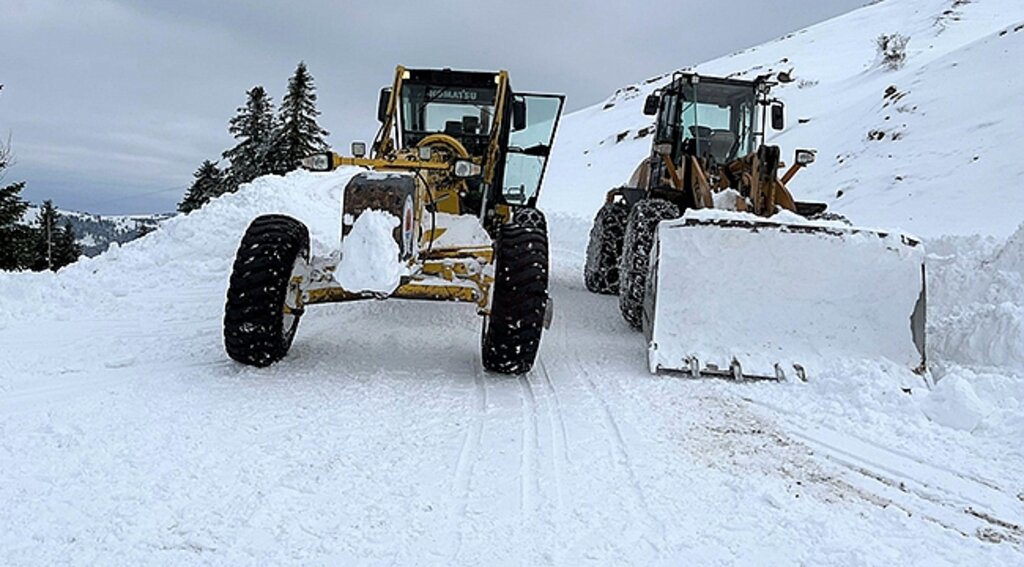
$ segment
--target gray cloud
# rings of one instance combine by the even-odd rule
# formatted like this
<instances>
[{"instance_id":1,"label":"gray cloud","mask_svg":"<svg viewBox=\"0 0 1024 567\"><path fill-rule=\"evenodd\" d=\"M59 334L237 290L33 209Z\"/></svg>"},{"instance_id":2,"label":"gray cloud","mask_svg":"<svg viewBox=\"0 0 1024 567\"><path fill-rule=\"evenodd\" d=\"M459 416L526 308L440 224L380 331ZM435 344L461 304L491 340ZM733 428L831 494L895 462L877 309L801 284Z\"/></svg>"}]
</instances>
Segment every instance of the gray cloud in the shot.
<instances>
[{"instance_id":1,"label":"gray cloud","mask_svg":"<svg viewBox=\"0 0 1024 567\"><path fill-rule=\"evenodd\" d=\"M790 0L648 1L636 7L633 3L563 2L552 0L488 2L478 0L343 2L316 1L300 3L257 1L0 0L0 99L0 132L12 134L18 162L7 178L27 180L28 199L53 198L60 206L107 213L172 210L202 159L213 159L233 143L225 127L250 86L262 83L278 100L297 61L305 59L318 83L322 125L332 132L331 143L344 148L350 140L371 138L375 131L374 109L377 89L390 81L394 65L510 70L516 89L566 92L570 111L598 102L620 86L754 45L860 6L864 0Z\"/></svg>"}]
</instances>

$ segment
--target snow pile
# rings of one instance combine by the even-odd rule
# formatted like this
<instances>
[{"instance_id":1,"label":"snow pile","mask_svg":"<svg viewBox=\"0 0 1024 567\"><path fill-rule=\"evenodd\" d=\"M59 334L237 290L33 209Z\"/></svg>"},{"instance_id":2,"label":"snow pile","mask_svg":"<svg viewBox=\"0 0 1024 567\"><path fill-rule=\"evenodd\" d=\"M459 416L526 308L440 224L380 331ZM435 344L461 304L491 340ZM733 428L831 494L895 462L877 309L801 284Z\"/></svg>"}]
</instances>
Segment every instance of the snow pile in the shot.
<instances>
[{"instance_id":1,"label":"snow pile","mask_svg":"<svg viewBox=\"0 0 1024 567\"><path fill-rule=\"evenodd\" d=\"M186 289L212 285L225 290L238 244L249 223L259 214L282 213L295 217L310 226L312 253L323 255L335 250L340 220L339 204L345 184L358 169L344 168L328 174L295 171L284 177L272 176L261 177L244 186L236 193L224 195L196 212L167 219L156 232L124 245L111 244L107 252L94 258L85 258L55 273L0 273L0 327L11 321L46 318L68 318L76 310L83 309L97 316L124 311L149 312L153 303L149 295L156 290L175 287Z\"/></svg>"},{"instance_id":2,"label":"snow pile","mask_svg":"<svg viewBox=\"0 0 1024 567\"><path fill-rule=\"evenodd\" d=\"M921 358L914 343L910 321L921 291L922 246L904 244L900 235L884 235L834 227L811 233L801 230L812 224L806 221L798 225L762 219L743 213L713 210L688 211L682 219L660 223L656 301L650 355L650 367L688 370L687 358L726 369L735 358L747 374L773 377L776 364L792 377L796 366L812 375L844 358L885 359L910 369L920 366ZM757 228L718 226L715 222L757 221Z\"/></svg>"},{"instance_id":3,"label":"snow pile","mask_svg":"<svg viewBox=\"0 0 1024 567\"><path fill-rule=\"evenodd\" d=\"M361 213L342 242L341 260L334 274L336 281L346 290L353 292L373 292L389 295L400 285L402 277L409 272L399 258L400 248L394 237L394 229L401 225L401 221L389 212L371 209L367 209Z\"/></svg>"},{"instance_id":4,"label":"snow pile","mask_svg":"<svg viewBox=\"0 0 1024 567\"><path fill-rule=\"evenodd\" d=\"M471 215L456 215L438 212L428 219L424 219L424 223L434 222L440 231L436 239L431 245L432 249L442 249L478 246L487 246L491 244L491 239L478 218Z\"/></svg>"},{"instance_id":5,"label":"snow pile","mask_svg":"<svg viewBox=\"0 0 1024 567\"><path fill-rule=\"evenodd\" d=\"M915 0L877 3L766 44L694 67L698 73L746 78L767 74L784 81L772 93L787 103L788 125L782 133L769 133L769 142L782 146L786 162L797 148L817 148L819 161L799 173L789 185L797 199L823 201L855 222L927 236L982 233L1007 237L1024 218L1024 192L1015 190L1024 174L1024 161L1019 159L1017 138L1024 127L1024 114L1013 111L1024 96L1024 75L1007 71L1004 62L1024 59L1024 3L1014 0ZM650 154L653 119L642 114L643 98L670 80L670 73L619 90L609 100L563 117L541 198L542 208L592 218L608 189L625 183L636 165ZM910 37L905 67L893 72L879 66L875 40L879 35L897 32Z\"/></svg>"},{"instance_id":6,"label":"snow pile","mask_svg":"<svg viewBox=\"0 0 1024 567\"><path fill-rule=\"evenodd\" d=\"M969 365L1009 367L1024 373L1024 224L1007 241L997 244L991 240L947 237L929 242L931 252L928 264L930 285L932 350L940 360Z\"/></svg>"},{"instance_id":7,"label":"snow pile","mask_svg":"<svg viewBox=\"0 0 1024 567\"><path fill-rule=\"evenodd\" d=\"M1024 433L1024 224L1005 242L991 238L969 237L945 237L929 241L929 353L937 385L922 406L927 415L938 423L966 431L991 436L1011 435L1020 438Z\"/></svg>"},{"instance_id":8,"label":"snow pile","mask_svg":"<svg viewBox=\"0 0 1024 567\"><path fill-rule=\"evenodd\" d=\"M961 375L954 374L940 382L939 386L931 394L927 396L922 404L923 411L933 420L945 426L964 431L970 432L977 428L980 423L996 409L989 403L982 401L970 380L966 379Z\"/></svg>"}]
</instances>

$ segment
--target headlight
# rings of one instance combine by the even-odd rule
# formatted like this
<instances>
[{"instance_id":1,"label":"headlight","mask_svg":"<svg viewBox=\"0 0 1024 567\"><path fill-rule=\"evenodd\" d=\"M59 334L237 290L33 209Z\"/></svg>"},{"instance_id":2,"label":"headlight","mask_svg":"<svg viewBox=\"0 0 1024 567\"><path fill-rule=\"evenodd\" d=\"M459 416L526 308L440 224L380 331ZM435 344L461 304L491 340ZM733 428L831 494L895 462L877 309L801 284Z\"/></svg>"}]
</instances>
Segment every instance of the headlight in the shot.
<instances>
[{"instance_id":1,"label":"headlight","mask_svg":"<svg viewBox=\"0 0 1024 567\"><path fill-rule=\"evenodd\" d=\"M465 178L477 176L481 174L482 170L481 166L469 160L459 160L455 162L454 171L455 176L459 178Z\"/></svg>"},{"instance_id":2,"label":"headlight","mask_svg":"<svg viewBox=\"0 0 1024 567\"><path fill-rule=\"evenodd\" d=\"M351 145L351 151L353 156L357 158L363 158L366 154L366 143L363 141L353 141Z\"/></svg>"},{"instance_id":3,"label":"headlight","mask_svg":"<svg viewBox=\"0 0 1024 567\"><path fill-rule=\"evenodd\" d=\"M324 152L305 157L300 162L302 167L310 171L324 172L333 169L333 152Z\"/></svg>"},{"instance_id":4,"label":"headlight","mask_svg":"<svg viewBox=\"0 0 1024 567\"><path fill-rule=\"evenodd\" d=\"M813 150L802 150L796 150L795 160L798 165L802 166L806 166L814 162L816 158L816 152Z\"/></svg>"},{"instance_id":5,"label":"headlight","mask_svg":"<svg viewBox=\"0 0 1024 567\"><path fill-rule=\"evenodd\" d=\"M419 160L423 161L427 161L431 160L432 156L432 152L431 147L427 146L422 147L418 148L418 154Z\"/></svg>"}]
</instances>

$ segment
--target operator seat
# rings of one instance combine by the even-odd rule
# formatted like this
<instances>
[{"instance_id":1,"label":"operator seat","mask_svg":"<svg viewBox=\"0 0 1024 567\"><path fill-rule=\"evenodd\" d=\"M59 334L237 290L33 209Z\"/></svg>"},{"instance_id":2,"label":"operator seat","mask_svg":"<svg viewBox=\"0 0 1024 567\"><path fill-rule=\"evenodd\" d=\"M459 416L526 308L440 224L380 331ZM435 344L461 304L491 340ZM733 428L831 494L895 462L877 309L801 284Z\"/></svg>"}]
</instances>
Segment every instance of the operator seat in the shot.
<instances>
[{"instance_id":1,"label":"operator seat","mask_svg":"<svg viewBox=\"0 0 1024 567\"><path fill-rule=\"evenodd\" d=\"M736 143L737 137L735 133L727 129L717 129L711 131L708 141L708 152L717 164L724 164L728 162L731 154Z\"/></svg>"}]
</instances>

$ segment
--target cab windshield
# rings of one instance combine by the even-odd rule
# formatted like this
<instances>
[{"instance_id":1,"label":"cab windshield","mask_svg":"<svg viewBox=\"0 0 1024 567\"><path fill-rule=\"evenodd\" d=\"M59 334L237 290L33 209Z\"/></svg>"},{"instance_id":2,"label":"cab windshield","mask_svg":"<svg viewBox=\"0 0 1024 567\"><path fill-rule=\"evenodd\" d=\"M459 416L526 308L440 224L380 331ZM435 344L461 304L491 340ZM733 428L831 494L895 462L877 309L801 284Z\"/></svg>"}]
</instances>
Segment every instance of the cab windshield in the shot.
<instances>
[{"instance_id":1,"label":"cab windshield","mask_svg":"<svg viewBox=\"0 0 1024 567\"><path fill-rule=\"evenodd\" d=\"M725 164L750 153L754 148L757 121L756 112L756 94L752 85L732 85L706 81L685 86L682 90L678 120L682 127L682 146L687 147L694 154L718 164Z\"/></svg>"},{"instance_id":2,"label":"cab windshield","mask_svg":"<svg viewBox=\"0 0 1024 567\"><path fill-rule=\"evenodd\" d=\"M431 134L441 133L453 136L461 142L472 155L481 155L485 151L494 117L496 87L446 86L406 83L401 88L402 146L413 147L425 137Z\"/></svg>"}]
</instances>

